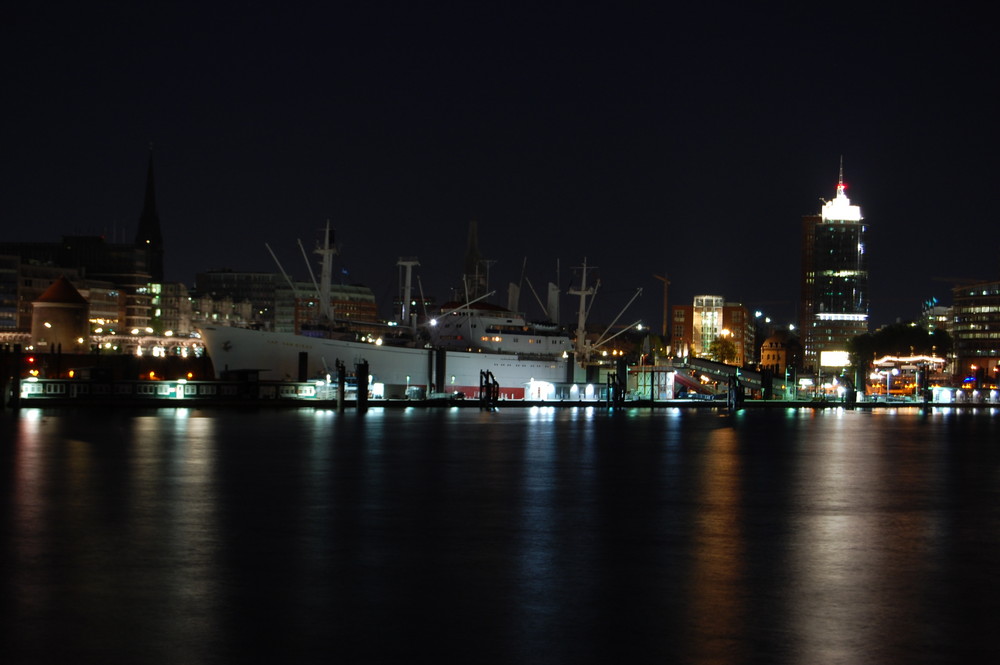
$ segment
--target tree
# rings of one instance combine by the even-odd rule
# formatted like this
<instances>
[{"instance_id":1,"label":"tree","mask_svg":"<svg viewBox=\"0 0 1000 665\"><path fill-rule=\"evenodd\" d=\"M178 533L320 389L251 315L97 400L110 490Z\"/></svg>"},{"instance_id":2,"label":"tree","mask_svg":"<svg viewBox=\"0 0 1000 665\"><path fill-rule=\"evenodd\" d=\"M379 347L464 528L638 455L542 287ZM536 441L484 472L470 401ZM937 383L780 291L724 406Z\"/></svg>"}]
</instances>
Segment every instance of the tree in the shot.
<instances>
[{"instance_id":1,"label":"tree","mask_svg":"<svg viewBox=\"0 0 1000 665\"><path fill-rule=\"evenodd\" d=\"M708 355L715 361L728 364L732 361L736 360L738 356L736 344L728 337L716 337L710 344L708 348Z\"/></svg>"},{"instance_id":2,"label":"tree","mask_svg":"<svg viewBox=\"0 0 1000 665\"><path fill-rule=\"evenodd\" d=\"M866 367L874 358L887 355L904 356L924 354L944 357L951 351L952 341L947 332L942 329L937 329L932 333L913 322L888 325L875 332L855 337L848 342L848 350L851 355L852 362L855 366Z\"/></svg>"}]
</instances>

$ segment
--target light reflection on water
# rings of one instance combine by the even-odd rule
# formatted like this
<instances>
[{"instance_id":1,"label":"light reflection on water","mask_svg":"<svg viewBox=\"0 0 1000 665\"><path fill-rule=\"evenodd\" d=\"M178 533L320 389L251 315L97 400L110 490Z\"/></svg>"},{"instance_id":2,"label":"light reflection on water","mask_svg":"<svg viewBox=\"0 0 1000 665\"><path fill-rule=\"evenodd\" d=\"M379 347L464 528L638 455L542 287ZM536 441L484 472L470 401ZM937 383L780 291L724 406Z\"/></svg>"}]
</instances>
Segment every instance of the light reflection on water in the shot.
<instances>
[{"instance_id":1,"label":"light reflection on water","mask_svg":"<svg viewBox=\"0 0 1000 665\"><path fill-rule=\"evenodd\" d=\"M998 654L989 623L1000 607L989 590L1000 578L995 552L1000 540L1000 463L997 414L953 410L860 412L821 410L611 412L591 407L518 409L371 410L365 415L308 410L232 412L182 408L151 413L26 410L4 414L0 485L0 650L6 663L70 660L81 652L113 661L174 663L271 657L302 662L338 657L351 662L410 660L418 652L475 662L949 662L964 655Z\"/></svg>"},{"instance_id":2,"label":"light reflection on water","mask_svg":"<svg viewBox=\"0 0 1000 665\"><path fill-rule=\"evenodd\" d=\"M747 593L743 590L746 574L746 537L743 531L743 502L741 480L741 459L738 454L739 441L733 429L719 428L707 434L704 460L697 479L700 508L694 515L691 566L685 590L687 605L685 612L690 618L685 660L693 662L717 662L732 650L745 633Z\"/></svg>"}]
</instances>

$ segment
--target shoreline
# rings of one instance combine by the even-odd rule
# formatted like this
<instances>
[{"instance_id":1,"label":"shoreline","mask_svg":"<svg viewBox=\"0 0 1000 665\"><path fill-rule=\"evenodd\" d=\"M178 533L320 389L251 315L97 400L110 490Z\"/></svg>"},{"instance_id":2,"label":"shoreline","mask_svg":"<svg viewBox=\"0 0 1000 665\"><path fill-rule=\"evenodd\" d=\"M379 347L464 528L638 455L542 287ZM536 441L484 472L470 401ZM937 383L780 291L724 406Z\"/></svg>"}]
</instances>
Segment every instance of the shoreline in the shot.
<instances>
[{"instance_id":1,"label":"shoreline","mask_svg":"<svg viewBox=\"0 0 1000 665\"><path fill-rule=\"evenodd\" d=\"M815 409L870 410L943 408L961 410L1000 409L1000 403L988 402L904 402L862 401L849 405L841 401L801 400L746 400L733 410L724 400L631 400L618 404L611 404L602 400L501 400L491 405L476 399L452 400L401 400L379 399L367 401L367 410L378 409L398 410L411 408L428 409L452 408L490 410L534 408L600 408L612 411L644 409L714 409L724 411L768 409ZM77 407L111 409L215 408L311 408L323 410L359 411L357 400L345 400L339 405L337 400L283 398L257 399L246 398L228 399L175 398L165 399L129 398L125 399L82 397L71 398L53 397L21 398L19 405L5 404L0 410L18 411L24 409Z\"/></svg>"}]
</instances>

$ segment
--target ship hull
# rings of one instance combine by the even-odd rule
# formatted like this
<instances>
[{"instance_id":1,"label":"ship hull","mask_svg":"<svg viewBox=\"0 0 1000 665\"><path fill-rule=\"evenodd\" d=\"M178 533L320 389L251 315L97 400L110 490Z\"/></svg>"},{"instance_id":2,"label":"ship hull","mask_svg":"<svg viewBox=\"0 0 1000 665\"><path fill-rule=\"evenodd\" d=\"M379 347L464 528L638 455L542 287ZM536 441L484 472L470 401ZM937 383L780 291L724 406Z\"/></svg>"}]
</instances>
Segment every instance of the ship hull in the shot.
<instances>
[{"instance_id":1,"label":"ship hull","mask_svg":"<svg viewBox=\"0 0 1000 665\"><path fill-rule=\"evenodd\" d=\"M257 370L263 380L295 380L335 376L338 362L343 363L348 373L353 373L360 363L367 362L372 383L383 384L385 397L404 397L409 389L422 387L428 394L439 391L464 393L470 397L478 397L481 372L490 372L499 385L502 399L544 398L545 385L566 382L568 360L561 358L542 359L521 357L515 354L487 353L379 345L228 327L206 327L201 329L202 337L217 374L237 370Z\"/></svg>"}]
</instances>

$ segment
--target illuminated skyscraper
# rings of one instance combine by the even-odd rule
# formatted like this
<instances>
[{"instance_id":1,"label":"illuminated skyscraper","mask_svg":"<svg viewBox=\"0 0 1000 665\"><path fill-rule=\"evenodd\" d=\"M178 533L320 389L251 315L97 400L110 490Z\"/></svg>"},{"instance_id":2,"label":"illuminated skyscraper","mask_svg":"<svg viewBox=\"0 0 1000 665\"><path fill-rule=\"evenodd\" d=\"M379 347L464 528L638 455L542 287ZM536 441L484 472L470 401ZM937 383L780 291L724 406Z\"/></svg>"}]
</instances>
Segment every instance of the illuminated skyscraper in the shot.
<instances>
[{"instance_id":1,"label":"illuminated skyscraper","mask_svg":"<svg viewBox=\"0 0 1000 665\"><path fill-rule=\"evenodd\" d=\"M803 217L800 329L803 341L805 366L819 372L821 365L842 366L843 361L834 359L837 352L846 352L847 340L868 332L869 301L867 260L865 250L866 229L859 206L851 204L846 195L842 164L836 197L824 203L820 214Z\"/></svg>"}]
</instances>

